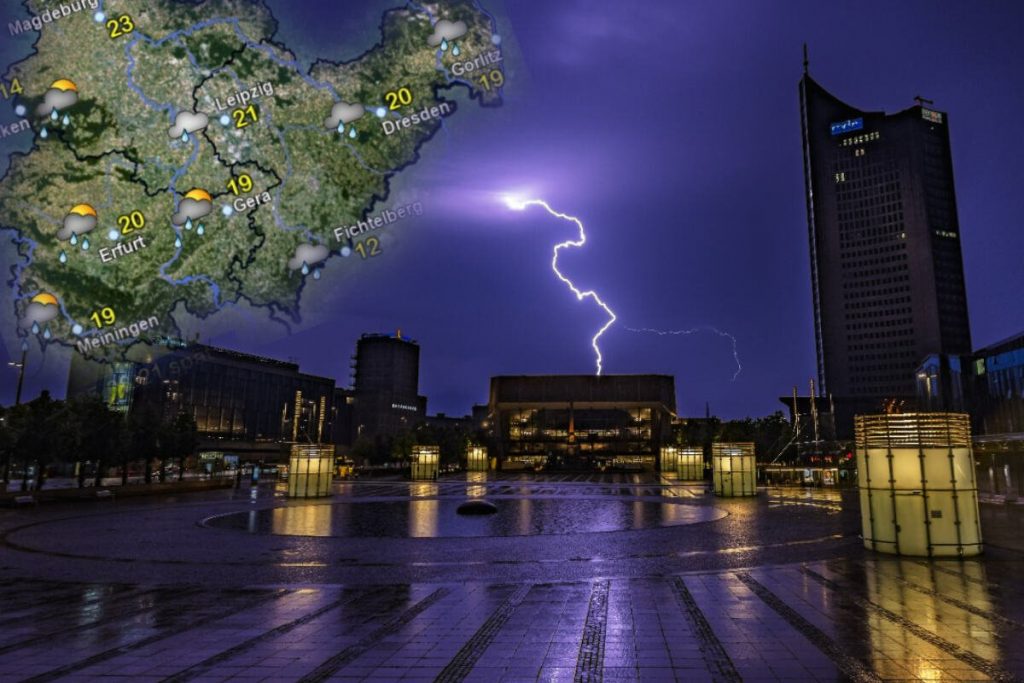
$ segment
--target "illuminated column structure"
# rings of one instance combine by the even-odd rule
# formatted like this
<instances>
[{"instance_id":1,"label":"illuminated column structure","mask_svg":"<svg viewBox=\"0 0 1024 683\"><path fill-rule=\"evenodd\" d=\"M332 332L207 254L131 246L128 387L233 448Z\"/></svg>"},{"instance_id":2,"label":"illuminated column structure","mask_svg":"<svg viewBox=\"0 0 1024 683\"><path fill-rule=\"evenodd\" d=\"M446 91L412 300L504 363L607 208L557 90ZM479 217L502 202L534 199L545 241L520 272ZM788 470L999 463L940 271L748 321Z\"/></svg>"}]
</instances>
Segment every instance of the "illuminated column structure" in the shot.
<instances>
[{"instance_id":1,"label":"illuminated column structure","mask_svg":"<svg viewBox=\"0 0 1024 683\"><path fill-rule=\"evenodd\" d=\"M723 497L743 497L756 495L756 467L754 442L741 442L733 443L721 442L712 444L713 487L715 495Z\"/></svg>"},{"instance_id":2,"label":"illuminated column structure","mask_svg":"<svg viewBox=\"0 0 1024 683\"><path fill-rule=\"evenodd\" d=\"M959 413L910 413L859 416L855 418L856 451L864 544L869 549L901 555L940 557L978 555L983 551L978 509L978 501L968 415Z\"/></svg>"},{"instance_id":3,"label":"illuminated column structure","mask_svg":"<svg viewBox=\"0 0 1024 683\"><path fill-rule=\"evenodd\" d=\"M440 451L439 446L421 445L413 446L411 458L411 478L414 480L436 480L438 475L439 467Z\"/></svg>"},{"instance_id":4,"label":"illuminated column structure","mask_svg":"<svg viewBox=\"0 0 1024 683\"><path fill-rule=\"evenodd\" d=\"M467 449L467 471L479 472L487 471L488 467L488 455L486 447L475 445L470 445Z\"/></svg>"},{"instance_id":5,"label":"illuminated column structure","mask_svg":"<svg viewBox=\"0 0 1024 683\"><path fill-rule=\"evenodd\" d=\"M679 449L673 446L665 446L660 448L660 471L663 476L675 477L678 473L679 453Z\"/></svg>"},{"instance_id":6,"label":"illuminated column structure","mask_svg":"<svg viewBox=\"0 0 1024 683\"><path fill-rule=\"evenodd\" d=\"M704 455L702 447L685 447L680 450L678 457L678 477L682 480L702 480L704 477Z\"/></svg>"},{"instance_id":7,"label":"illuminated column structure","mask_svg":"<svg viewBox=\"0 0 1024 683\"><path fill-rule=\"evenodd\" d=\"M308 498L329 496L333 475L335 449L333 445L309 444L293 444L291 448L288 487L288 497L293 498Z\"/></svg>"}]
</instances>

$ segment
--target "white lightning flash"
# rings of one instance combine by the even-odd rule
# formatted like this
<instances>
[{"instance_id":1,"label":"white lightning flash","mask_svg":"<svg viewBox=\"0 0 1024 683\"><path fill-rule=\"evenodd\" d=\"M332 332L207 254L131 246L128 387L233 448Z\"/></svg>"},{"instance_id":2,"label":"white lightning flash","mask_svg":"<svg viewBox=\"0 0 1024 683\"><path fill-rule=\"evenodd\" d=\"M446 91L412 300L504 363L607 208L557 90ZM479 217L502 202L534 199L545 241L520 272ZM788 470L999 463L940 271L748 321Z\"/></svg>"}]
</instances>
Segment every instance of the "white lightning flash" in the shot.
<instances>
[{"instance_id":1,"label":"white lightning flash","mask_svg":"<svg viewBox=\"0 0 1024 683\"><path fill-rule=\"evenodd\" d=\"M600 376L602 371L602 356L598 343L599 338L606 332L617 319L614 313L594 290L582 291L576 287L572 281L562 274L557 265L560 250L570 247L582 247L586 242L586 235L582 222L577 218L554 210L545 201L538 199L523 199L505 194L502 198L507 206L513 210L522 211L531 206L540 206L553 216L573 223L577 226L580 236L578 240L569 240L556 244L553 249L553 255L551 263L552 270L561 281L567 285L580 301L586 298L591 298L608 315L609 319L597 332L592 338L591 343L596 355L596 375Z\"/></svg>"},{"instance_id":2,"label":"white lightning flash","mask_svg":"<svg viewBox=\"0 0 1024 683\"><path fill-rule=\"evenodd\" d=\"M703 331L712 332L720 336L730 338L732 345L733 356L737 367L731 381L735 381L742 371L741 361L738 353L737 342L735 336L727 332L721 331L714 327L708 326L704 326L686 330L661 330L650 328L624 328L633 333L649 333L656 334L660 336L675 336L688 335Z\"/></svg>"}]
</instances>

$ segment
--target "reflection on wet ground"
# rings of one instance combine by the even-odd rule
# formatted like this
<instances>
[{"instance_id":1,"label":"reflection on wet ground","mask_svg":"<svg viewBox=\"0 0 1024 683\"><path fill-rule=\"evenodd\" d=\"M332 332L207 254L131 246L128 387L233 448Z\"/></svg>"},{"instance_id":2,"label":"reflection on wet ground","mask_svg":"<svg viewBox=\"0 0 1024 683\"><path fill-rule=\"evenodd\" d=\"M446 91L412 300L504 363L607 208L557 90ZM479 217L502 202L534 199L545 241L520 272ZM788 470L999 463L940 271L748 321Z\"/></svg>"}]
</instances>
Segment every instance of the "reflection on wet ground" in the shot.
<instances>
[{"instance_id":1,"label":"reflection on wet ground","mask_svg":"<svg viewBox=\"0 0 1024 683\"><path fill-rule=\"evenodd\" d=\"M456 513L462 499L413 498L400 501L369 501L358 503L308 503L221 515L205 520L205 524L212 527L262 533L324 537L411 537L415 538L521 536L605 532L690 524L718 519L726 514L724 510L708 506L687 505L679 502L661 503L600 498L534 497L502 498L488 498L497 505L498 513L485 516L464 516Z\"/></svg>"},{"instance_id":2,"label":"reflection on wet ground","mask_svg":"<svg viewBox=\"0 0 1024 683\"><path fill-rule=\"evenodd\" d=\"M810 536L832 531L857 498L822 490L772 489L756 500L728 503L706 497L701 487L680 487L657 481L533 480L349 483L329 503L287 504L272 497L258 504L212 496L155 508L126 504L115 514L90 510L53 513L53 524L31 521L47 512L0 512L0 527L9 544L0 547L0 681L88 680L108 676L132 681L255 680L290 681L365 680L511 681L596 680L760 681L1021 680L1024 676L1024 555L1003 529L1019 529L1022 507L1008 506L982 512L1001 544L979 559L931 561L872 554L849 542L826 558L796 561L768 553L768 538L790 519ZM59 562L94 577L121 565L47 551L22 552L8 542L33 532L69 546L97 544L105 533L126 534L140 546L181 541L174 551L185 558L205 552L193 539L221 545L295 542L295 563L324 561L333 547L389 548L411 577L430 547L443 547L455 569L459 562L501 565L516 558L487 554L495 543L517 552L547 553L568 544L591 565L605 553L633 557L605 574L580 572L580 562L553 562L538 579L435 580L331 582L294 581L217 584L188 579L190 568L172 586L147 583L148 573L168 571L167 565L139 558L133 581L49 581L10 571L25 555L42 567ZM508 514L492 522L513 538L444 538L459 530L445 521L458 501L472 495L494 499ZM753 529L721 537L747 543L743 564L706 571L681 571L682 559L722 524ZM730 515L704 524L662 527L665 514L713 513L721 507ZM302 538L289 535L360 530L392 529L399 538ZM195 525L226 510L238 532ZM587 534L590 523L615 526L616 534ZM368 574L399 571L366 565L356 571ZM666 554L679 559L674 570L665 571ZM535 539L515 535L553 529ZM716 547L719 554L738 549L736 545ZM558 521L566 515L591 521Z\"/></svg>"}]
</instances>

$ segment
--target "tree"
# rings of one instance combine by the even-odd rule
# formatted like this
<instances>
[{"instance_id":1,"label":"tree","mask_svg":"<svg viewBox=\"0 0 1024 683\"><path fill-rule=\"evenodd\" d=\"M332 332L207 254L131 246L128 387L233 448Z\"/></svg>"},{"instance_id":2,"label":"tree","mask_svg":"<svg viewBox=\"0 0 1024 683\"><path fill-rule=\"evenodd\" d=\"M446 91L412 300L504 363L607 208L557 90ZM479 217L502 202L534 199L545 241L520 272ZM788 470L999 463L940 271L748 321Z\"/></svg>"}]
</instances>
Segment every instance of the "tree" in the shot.
<instances>
[{"instance_id":1,"label":"tree","mask_svg":"<svg viewBox=\"0 0 1024 683\"><path fill-rule=\"evenodd\" d=\"M78 486L83 488L86 476L85 461L94 463L95 468L96 486L100 485L104 463L109 461L119 445L123 419L122 414L112 410L98 397L85 396L67 401L67 406L71 424L75 433L76 459L79 463L78 472Z\"/></svg>"},{"instance_id":2,"label":"tree","mask_svg":"<svg viewBox=\"0 0 1024 683\"><path fill-rule=\"evenodd\" d=\"M11 415L11 408L6 408L0 407L0 457L2 457L2 465L0 465L0 492L6 492L9 481L10 464L11 462L15 438L13 429L10 423Z\"/></svg>"},{"instance_id":3,"label":"tree","mask_svg":"<svg viewBox=\"0 0 1024 683\"><path fill-rule=\"evenodd\" d=\"M186 459L193 454L198 446L197 426L192 415L184 411L177 414L166 426L161 445L165 463L177 459L179 464L178 475L178 482L183 479ZM160 476L161 483L165 480L166 466L162 462Z\"/></svg>"},{"instance_id":4,"label":"tree","mask_svg":"<svg viewBox=\"0 0 1024 683\"><path fill-rule=\"evenodd\" d=\"M159 456L160 415L156 408L143 403L130 412L127 422L127 428L128 436L127 440L128 448L122 459L122 484L127 484L129 460L144 460L145 472L144 480L146 484L152 483L152 467L154 459Z\"/></svg>"},{"instance_id":5,"label":"tree","mask_svg":"<svg viewBox=\"0 0 1024 683\"><path fill-rule=\"evenodd\" d=\"M43 391L40 396L32 401L11 408L6 415L9 425L13 457L20 459L23 466L22 491L26 491L28 487L30 466L34 462L36 466L36 489L41 488L45 479L45 467L66 453L73 442L73 429L69 424L67 412L63 402L51 399L48 391Z\"/></svg>"}]
</instances>

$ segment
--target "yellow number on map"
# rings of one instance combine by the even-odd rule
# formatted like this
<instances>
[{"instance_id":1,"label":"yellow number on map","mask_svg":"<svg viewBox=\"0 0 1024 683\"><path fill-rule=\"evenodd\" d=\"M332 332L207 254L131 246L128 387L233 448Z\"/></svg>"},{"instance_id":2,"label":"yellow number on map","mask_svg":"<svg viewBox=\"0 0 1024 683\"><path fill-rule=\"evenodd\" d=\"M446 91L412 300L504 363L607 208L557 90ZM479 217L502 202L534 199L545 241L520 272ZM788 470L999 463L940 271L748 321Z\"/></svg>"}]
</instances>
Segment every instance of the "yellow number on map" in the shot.
<instances>
[{"instance_id":1,"label":"yellow number on map","mask_svg":"<svg viewBox=\"0 0 1024 683\"><path fill-rule=\"evenodd\" d=\"M258 113L253 104L246 107L233 110L231 114L235 121L235 128L240 129L258 121L259 119Z\"/></svg>"},{"instance_id":2,"label":"yellow number on map","mask_svg":"<svg viewBox=\"0 0 1024 683\"><path fill-rule=\"evenodd\" d=\"M98 311L94 311L91 315L90 318L98 329L105 326L109 326L114 324L116 320L116 316L114 310L109 307L104 307Z\"/></svg>"},{"instance_id":3,"label":"yellow number on map","mask_svg":"<svg viewBox=\"0 0 1024 683\"><path fill-rule=\"evenodd\" d=\"M116 18L108 20L105 25L109 31L109 35L112 39L120 37L132 32L135 30L135 26L130 15L124 14Z\"/></svg>"},{"instance_id":4,"label":"yellow number on map","mask_svg":"<svg viewBox=\"0 0 1024 683\"><path fill-rule=\"evenodd\" d=\"M119 216L117 220L121 230L121 235L126 235L137 230L142 229L145 225L145 217L141 212L136 210L126 215Z\"/></svg>"},{"instance_id":5,"label":"yellow number on map","mask_svg":"<svg viewBox=\"0 0 1024 683\"><path fill-rule=\"evenodd\" d=\"M390 111L398 109L402 106L410 105L413 101L413 97L408 87L401 87L396 90L386 93L385 98L388 103Z\"/></svg>"},{"instance_id":6,"label":"yellow number on map","mask_svg":"<svg viewBox=\"0 0 1024 683\"><path fill-rule=\"evenodd\" d=\"M242 174L235 178L230 179L227 184L228 189L235 195L237 195L250 192L253 188L253 182L251 176L248 174Z\"/></svg>"}]
</instances>

